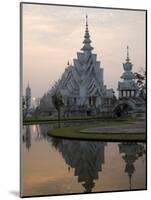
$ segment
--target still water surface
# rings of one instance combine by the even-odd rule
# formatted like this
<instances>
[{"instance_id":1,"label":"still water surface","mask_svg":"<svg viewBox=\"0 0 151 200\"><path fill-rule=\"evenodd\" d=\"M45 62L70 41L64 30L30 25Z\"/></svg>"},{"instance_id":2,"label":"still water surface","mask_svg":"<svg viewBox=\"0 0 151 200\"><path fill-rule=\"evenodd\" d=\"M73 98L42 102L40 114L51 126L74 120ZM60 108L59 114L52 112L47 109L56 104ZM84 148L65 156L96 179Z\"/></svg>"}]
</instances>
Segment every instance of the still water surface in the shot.
<instances>
[{"instance_id":1,"label":"still water surface","mask_svg":"<svg viewBox=\"0 0 151 200\"><path fill-rule=\"evenodd\" d=\"M22 145L22 163L21 167L22 191L22 195L25 196L48 195L70 193L98 192L105 191L129 190L140 189L146 189L146 143L128 142L109 142L76 140L58 139L47 136L48 130L58 127L58 124L50 125L46 124L40 125L23 126ZM69 126L69 124L62 124L62 126Z\"/></svg>"}]
</instances>

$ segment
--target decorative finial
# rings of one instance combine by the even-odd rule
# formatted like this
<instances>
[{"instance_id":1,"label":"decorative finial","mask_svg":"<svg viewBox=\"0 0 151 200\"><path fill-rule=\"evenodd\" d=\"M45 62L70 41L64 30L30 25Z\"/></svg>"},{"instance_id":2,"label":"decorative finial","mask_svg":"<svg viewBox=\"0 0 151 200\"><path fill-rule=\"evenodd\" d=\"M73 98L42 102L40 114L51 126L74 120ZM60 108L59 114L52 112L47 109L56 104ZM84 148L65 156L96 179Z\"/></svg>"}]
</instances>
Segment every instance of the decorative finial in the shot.
<instances>
[{"instance_id":1,"label":"decorative finial","mask_svg":"<svg viewBox=\"0 0 151 200\"><path fill-rule=\"evenodd\" d=\"M127 44L127 58L129 58L129 46Z\"/></svg>"},{"instance_id":2,"label":"decorative finial","mask_svg":"<svg viewBox=\"0 0 151 200\"><path fill-rule=\"evenodd\" d=\"M129 62L130 61L129 54L129 46L127 44L127 56L126 61Z\"/></svg>"},{"instance_id":3,"label":"decorative finial","mask_svg":"<svg viewBox=\"0 0 151 200\"><path fill-rule=\"evenodd\" d=\"M69 61L68 59L67 65L69 66Z\"/></svg>"},{"instance_id":4,"label":"decorative finial","mask_svg":"<svg viewBox=\"0 0 151 200\"><path fill-rule=\"evenodd\" d=\"M86 13L86 26L88 26L88 15Z\"/></svg>"},{"instance_id":5,"label":"decorative finial","mask_svg":"<svg viewBox=\"0 0 151 200\"><path fill-rule=\"evenodd\" d=\"M86 31L88 31L88 15L86 13Z\"/></svg>"}]
</instances>

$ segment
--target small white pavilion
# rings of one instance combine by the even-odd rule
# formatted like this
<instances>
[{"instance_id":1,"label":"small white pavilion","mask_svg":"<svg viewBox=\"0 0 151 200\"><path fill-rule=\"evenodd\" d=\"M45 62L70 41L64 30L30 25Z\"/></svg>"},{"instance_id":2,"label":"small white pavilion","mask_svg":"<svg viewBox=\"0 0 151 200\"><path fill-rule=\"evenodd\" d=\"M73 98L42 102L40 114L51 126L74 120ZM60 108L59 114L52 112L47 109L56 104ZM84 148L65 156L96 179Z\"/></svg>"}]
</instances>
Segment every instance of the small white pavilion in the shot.
<instances>
[{"instance_id":1,"label":"small white pavilion","mask_svg":"<svg viewBox=\"0 0 151 200\"><path fill-rule=\"evenodd\" d=\"M123 98L136 97L136 96L138 89L137 83L136 83L134 79L135 79L135 76L133 72L132 71L133 64L130 62L129 53L129 48L127 45L127 54L126 63L123 63L124 72L120 78L124 80L122 82L118 82L118 88L119 94L119 98Z\"/></svg>"}]
</instances>

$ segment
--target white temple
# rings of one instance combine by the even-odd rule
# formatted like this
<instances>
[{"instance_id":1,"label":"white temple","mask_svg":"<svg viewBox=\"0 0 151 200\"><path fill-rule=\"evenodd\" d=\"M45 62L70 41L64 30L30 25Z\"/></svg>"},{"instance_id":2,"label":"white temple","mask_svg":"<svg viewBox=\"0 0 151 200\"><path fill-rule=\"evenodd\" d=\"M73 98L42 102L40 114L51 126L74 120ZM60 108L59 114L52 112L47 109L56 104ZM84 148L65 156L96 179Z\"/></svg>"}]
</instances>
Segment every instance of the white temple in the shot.
<instances>
[{"instance_id":1,"label":"white temple","mask_svg":"<svg viewBox=\"0 0 151 200\"><path fill-rule=\"evenodd\" d=\"M86 26L83 44L83 46L81 49L82 52L77 52L77 58L73 60L73 65L69 64L69 62L58 84L57 88L61 94L65 106L68 106L68 111L69 109L69 105L71 108L71 112L75 114L79 113L80 111L80 107L85 107L85 112L89 115L94 114L95 111L100 112L101 106L106 98L110 98L109 99L113 98L113 89L111 89L107 90L105 84L104 86L103 73L103 68L100 67L101 65L100 61L97 61L97 55L93 53L92 52L93 48L91 44L90 36L88 28L88 16L86 16Z\"/></svg>"}]
</instances>

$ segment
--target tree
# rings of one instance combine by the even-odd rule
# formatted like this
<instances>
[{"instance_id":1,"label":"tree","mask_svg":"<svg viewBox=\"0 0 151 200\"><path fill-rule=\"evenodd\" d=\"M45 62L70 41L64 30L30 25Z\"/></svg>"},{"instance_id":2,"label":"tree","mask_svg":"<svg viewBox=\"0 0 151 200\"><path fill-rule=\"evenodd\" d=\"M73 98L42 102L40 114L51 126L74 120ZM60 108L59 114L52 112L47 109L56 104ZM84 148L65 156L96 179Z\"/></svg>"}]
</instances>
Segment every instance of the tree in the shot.
<instances>
[{"instance_id":1,"label":"tree","mask_svg":"<svg viewBox=\"0 0 151 200\"><path fill-rule=\"evenodd\" d=\"M63 103L61 94L59 92L55 92L52 96L52 102L54 106L57 111L58 115L58 120L60 120L60 117L61 109L64 105L64 103Z\"/></svg>"},{"instance_id":2,"label":"tree","mask_svg":"<svg viewBox=\"0 0 151 200\"><path fill-rule=\"evenodd\" d=\"M141 73L135 72L134 75L135 75L135 79L137 83L139 90L139 96L143 99L145 100L146 98L146 70L145 72L142 68Z\"/></svg>"},{"instance_id":3,"label":"tree","mask_svg":"<svg viewBox=\"0 0 151 200\"><path fill-rule=\"evenodd\" d=\"M37 106L34 111L34 115L36 119L40 114L40 108L41 107Z\"/></svg>"}]
</instances>

